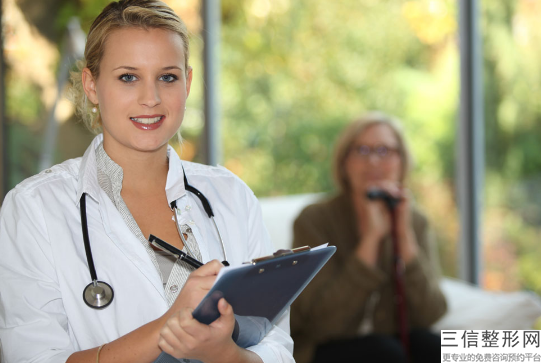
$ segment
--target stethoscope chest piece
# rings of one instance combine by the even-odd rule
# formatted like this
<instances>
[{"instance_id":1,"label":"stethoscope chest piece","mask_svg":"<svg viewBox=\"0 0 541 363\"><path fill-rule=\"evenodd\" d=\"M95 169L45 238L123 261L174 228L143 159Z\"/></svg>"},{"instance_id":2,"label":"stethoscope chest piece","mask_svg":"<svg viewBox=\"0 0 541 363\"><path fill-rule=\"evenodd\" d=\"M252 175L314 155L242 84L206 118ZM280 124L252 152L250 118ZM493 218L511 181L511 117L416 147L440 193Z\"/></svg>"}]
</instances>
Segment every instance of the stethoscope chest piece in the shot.
<instances>
[{"instance_id":1,"label":"stethoscope chest piece","mask_svg":"<svg viewBox=\"0 0 541 363\"><path fill-rule=\"evenodd\" d=\"M113 290L110 285L105 282L101 281L94 281L87 285L83 292L83 299L86 304L90 307L96 309L101 309L105 308L110 305L113 299L114 295Z\"/></svg>"}]
</instances>

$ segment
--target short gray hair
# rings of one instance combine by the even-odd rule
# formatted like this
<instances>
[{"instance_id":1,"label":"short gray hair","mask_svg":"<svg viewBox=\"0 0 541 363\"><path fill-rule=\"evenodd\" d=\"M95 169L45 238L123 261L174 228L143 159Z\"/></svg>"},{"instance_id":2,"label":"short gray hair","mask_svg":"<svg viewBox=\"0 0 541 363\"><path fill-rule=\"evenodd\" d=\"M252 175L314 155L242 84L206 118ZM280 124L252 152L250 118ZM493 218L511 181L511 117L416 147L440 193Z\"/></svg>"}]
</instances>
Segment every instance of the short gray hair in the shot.
<instances>
[{"instance_id":1,"label":"short gray hair","mask_svg":"<svg viewBox=\"0 0 541 363\"><path fill-rule=\"evenodd\" d=\"M336 142L333 163L333 176L338 188L343 192L350 192L350 187L345 168L346 159L357 137L369 127L375 125L387 125L394 133L398 142L398 150L401 160L401 182L405 181L412 167L413 162L411 154L406 142L401 124L398 119L378 111L372 111L353 121L342 131Z\"/></svg>"}]
</instances>

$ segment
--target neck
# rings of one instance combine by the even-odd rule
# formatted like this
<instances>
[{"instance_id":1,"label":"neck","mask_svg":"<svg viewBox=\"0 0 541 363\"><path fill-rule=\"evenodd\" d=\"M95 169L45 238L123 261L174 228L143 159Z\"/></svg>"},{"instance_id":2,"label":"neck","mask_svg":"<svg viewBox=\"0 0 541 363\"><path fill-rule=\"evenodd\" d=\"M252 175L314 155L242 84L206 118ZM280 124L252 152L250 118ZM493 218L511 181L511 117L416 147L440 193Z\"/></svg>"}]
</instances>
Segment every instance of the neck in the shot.
<instances>
[{"instance_id":1,"label":"neck","mask_svg":"<svg viewBox=\"0 0 541 363\"><path fill-rule=\"evenodd\" d=\"M104 139L104 149L112 160L120 166L123 170L122 192L128 191L138 193L142 195L154 194L156 191L163 192L165 188L169 166L167 156L167 144L157 150L150 152L132 150L128 153L123 150L118 150L115 146L108 143Z\"/></svg>"}]
</instances>

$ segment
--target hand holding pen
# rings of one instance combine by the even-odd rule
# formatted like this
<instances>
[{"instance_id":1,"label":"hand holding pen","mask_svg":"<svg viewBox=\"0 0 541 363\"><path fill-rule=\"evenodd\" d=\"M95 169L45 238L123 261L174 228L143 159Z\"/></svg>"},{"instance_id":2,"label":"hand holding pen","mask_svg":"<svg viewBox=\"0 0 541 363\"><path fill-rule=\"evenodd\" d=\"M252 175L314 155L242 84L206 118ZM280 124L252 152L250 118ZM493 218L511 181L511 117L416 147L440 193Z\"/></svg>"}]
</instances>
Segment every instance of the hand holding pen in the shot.
<instances>
[{"instance_id":1,"label":"hand holding pen","mask_svg":"<svg viewBox=\"0 0 541 363\"><path fill-rule=\"evenodd\" d=\"M233 342L231 338L235 324L235 320L231 306L222 298L220 302L220 308L221 317L211 325L201 324L193 318L192 312L212 286L219 271L224 266L215 259L204 265L199 261L193 258L182 251L155 236L150 235L149 242L154 246L172 255L196 268L190 275L179 295L164 317L165 321L160 334L159 346L165 352L175 357L192 356L203 358L214 349L224 349L226 345L231 350L236 351L240 350ZM198 342L186 351L186 345L181 342L187 340Z\"/></svg>"}]
</instances>

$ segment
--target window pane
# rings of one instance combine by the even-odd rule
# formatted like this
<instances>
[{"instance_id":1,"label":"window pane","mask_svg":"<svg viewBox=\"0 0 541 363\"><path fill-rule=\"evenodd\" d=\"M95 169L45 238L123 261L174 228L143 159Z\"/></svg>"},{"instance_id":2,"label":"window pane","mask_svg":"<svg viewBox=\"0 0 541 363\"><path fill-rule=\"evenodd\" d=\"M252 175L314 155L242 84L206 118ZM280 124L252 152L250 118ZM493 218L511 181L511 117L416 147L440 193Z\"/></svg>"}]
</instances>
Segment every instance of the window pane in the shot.
<instances>
[{"instance_id":1,"label":"window pane","mask_svg":"<svg viewBox=\"0 0 541 363\"><path fill-rule=\"evenodd\" d=\"M540 141L541 129L541 102L539 98L541 75L541 32L537 22L541 14L541 2L529 0L511 1L482 1L485 81L486 163L486 203L484 216L483 237L484 270L483 281L486 288L509 290L524 288L541 292L541 277L538 264L541 248L539 243L541 216L541 145Z\"/></svg>"}]
</instances>

